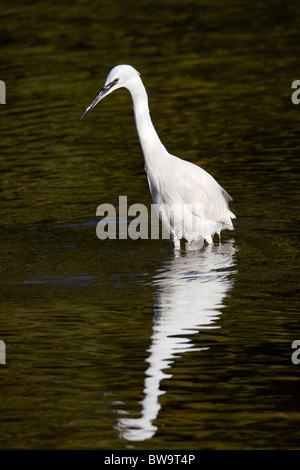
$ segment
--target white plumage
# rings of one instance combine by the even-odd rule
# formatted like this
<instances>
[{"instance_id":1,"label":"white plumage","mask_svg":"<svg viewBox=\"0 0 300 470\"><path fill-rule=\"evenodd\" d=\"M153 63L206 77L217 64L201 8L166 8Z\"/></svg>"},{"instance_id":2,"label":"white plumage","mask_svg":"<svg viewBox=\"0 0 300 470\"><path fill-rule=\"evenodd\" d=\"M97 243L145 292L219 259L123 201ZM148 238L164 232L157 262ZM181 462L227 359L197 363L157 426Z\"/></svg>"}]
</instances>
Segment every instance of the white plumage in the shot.
<instances>
[{"instance_id":1,"label":"white plumage","mask_svg":"<svg viewBox=\"0 0 300 470\"><path fill-rule=\"evenodd\" d=\"M228 202L232 199L210 174L198 166L168 153L158 136L151 120L148 104L148 97L139 73L132 67L128 65L120 65L113 68L108 75L103 88L84 112L80 119L103 98L115 90L122 87L128 89L132 97L135 120L140 142L144 156L145 168L153 201L163 224L169 232L176 248L180 248L180 240L184 239L191 245L202 246L204 240L208 243L212 243L212 237L216 233L220 236L221 230L226 229L233 230L232 219L236 216L229 210Z\"/></svg>"}]
</instances>

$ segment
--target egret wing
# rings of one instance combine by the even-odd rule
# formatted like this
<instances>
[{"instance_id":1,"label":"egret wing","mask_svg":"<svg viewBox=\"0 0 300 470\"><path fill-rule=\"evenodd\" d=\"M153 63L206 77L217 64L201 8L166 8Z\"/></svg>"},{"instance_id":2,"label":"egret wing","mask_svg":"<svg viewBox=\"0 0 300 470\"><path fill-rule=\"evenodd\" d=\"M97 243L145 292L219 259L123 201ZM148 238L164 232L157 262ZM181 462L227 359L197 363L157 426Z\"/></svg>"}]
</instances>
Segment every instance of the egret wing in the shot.
<instances>
[{"instance_id":1,"label":"egret wing","mask_svg":"<svg viewBox=\"0 0 300 470\"><path fill-rule=\"evenodd\" d=\"M182 203L190 205L192 213L205 220L210 220L224 224L228 228L232 228L231 218L235 218L234 214L229 210L228 203L232 199L229 195L217 182L211 175L201 168L187 161L184 161L176 157L177 171L174 180L174 186L178 195L181 199Z\"/></svg>"}]
</instances>

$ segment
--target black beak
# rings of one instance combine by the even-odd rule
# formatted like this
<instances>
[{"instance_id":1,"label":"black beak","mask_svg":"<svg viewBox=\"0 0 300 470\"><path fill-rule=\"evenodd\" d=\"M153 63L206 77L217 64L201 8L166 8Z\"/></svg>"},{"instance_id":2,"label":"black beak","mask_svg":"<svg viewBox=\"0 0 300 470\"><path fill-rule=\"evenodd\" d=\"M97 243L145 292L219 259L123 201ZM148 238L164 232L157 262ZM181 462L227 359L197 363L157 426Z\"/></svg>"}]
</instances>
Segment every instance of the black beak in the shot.
<instances>
[{"instance_id":1,"label":"black beak","mask_svg":"<svg viewBox=\"0 0 300 470\"><path fill-rule=\"evenodd\" d=\"M112 88L113 85L115 85L115 82L111 82L103 87L98 94L86 109L80 118L81 121L85 115L98 104L98 102L102 100L106 95L108 91Z\"/></svg>"}]
</instances>

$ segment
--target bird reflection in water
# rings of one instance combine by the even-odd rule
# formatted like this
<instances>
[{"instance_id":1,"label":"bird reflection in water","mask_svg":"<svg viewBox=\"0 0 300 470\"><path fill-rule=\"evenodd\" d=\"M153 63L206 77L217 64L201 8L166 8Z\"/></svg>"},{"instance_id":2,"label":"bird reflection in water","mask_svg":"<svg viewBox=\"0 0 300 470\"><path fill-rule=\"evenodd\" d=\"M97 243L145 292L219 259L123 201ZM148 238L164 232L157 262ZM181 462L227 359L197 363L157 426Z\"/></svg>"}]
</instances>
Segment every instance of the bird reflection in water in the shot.
<instances>
[{"instance_id":1,"label":"bird reflection in water","mask_svg":"<svg viewBox=\"0 0 300 470\"><path fill-rule=\"evenodd\" d=\"M173 375L165 371L170 369L175 359L188 350L199 351L209 348L195 348L190 338L184 335L193 335L206 328L218 328L216 322L219 318L224 305L223 301L232 286L233 280L231 275L234 271L234 257L235 249L232 241L219 245L208 245L201 251L188 251L182 254L174 252L174 256L154 278L153 283L156 289L154 325L147 361L149 366L145 372L144 389L144 397L142 403L141 418L119 418L116 428L119 432L119 437L131 441L141 441L149 439L155 435L157 428L153 423L156 419L160 409L159 396L166 393L160 389L160 382L165 379L170 379Z\"/></svg>"}]
</instances>

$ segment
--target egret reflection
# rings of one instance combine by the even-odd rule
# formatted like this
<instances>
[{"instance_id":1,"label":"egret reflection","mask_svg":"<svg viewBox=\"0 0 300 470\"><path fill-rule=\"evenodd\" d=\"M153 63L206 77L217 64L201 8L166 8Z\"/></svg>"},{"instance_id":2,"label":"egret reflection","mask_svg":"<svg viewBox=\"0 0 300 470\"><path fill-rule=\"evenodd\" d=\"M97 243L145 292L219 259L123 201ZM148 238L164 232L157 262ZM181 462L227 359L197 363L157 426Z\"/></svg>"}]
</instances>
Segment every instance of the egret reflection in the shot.
<instances>
[{"instance_id":1,"label":"egret reflection","mask_svg":"<svg viewBox=\"0 0 300 470\"><path fill-rule=\"evenodd\" d=\"M188 350L200 351L207 348L195 348L190 336L199 332L199 330L219 327L217 323L224 305L223 300L232 286L232 274L234 267L234 257L235 249L232 242L221 245L210 245L200 252L191 251L181 254L175 253L173 257L154 278L153 282L156 288L155 311L153 330L148 358L146 360L149 365L145 372L144 389L144 397L141 403L142 407L140 418L119 418L117 425L119 432L119 437L131 441L141 441L151 438L158 430L154 423L160 410L159 396L165 393L160 387L162 379L171 379L172 374L166 372L172 365L175 359Z\"/></svg>"}]
</instances>

